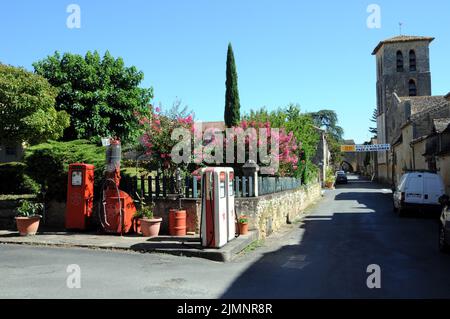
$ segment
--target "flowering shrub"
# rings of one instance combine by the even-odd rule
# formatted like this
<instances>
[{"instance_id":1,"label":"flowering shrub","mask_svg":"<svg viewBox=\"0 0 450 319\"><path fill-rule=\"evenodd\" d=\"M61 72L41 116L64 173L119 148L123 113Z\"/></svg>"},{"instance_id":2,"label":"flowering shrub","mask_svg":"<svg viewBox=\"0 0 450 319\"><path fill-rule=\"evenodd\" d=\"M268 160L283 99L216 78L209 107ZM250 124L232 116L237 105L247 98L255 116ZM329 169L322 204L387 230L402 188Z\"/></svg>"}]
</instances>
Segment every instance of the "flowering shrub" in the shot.
<instances>
[{"instance_id":1,"label":"flowering shrub","mask_svg":"<svg viewBox=\"0 0 450 319\"><path fill-rule=\"evenodd\" d=\"M278 170L270 172L271 175L286 176L294 176L299 169L305 162L303 158L304 154L301 145L297 140L292 132L287 133L285 129L281 128L277 130L272 130L271 124L268 121L264 123L253 121L248 122L244 120L237 126L233 128L234 132L233 137L236 145L236 136L244 131L250 132L245 137L246 160L249 156L249 154L255 146L260 150L258 161L259 166L265 166L268 164L261 161L261 156L268 155L274 153L271 159L279 162ZM231 143L230 138L228 135L225 143L228 145ZM278 150L272 150L272 146L278 144ZM266 147L266 150L261 152L261 147ZM265 132L265 136L263 136L262 132Z\"/></svg>"},{"instance_id":2,"label":"flowering shrub","mask_svg":"<svg viewBox=\"0 0 450 319\"><path fill-rule=\"evenodd\" d=\"M245 161L252 158L262 167L268 167L266 174L281 176L299 176L302 168L305 163L302 147L292 132L287 133L285 129L272 129L270 122L242 121L238 126L228 129L224 132L217 128L210 128L203 132L201 128L194 125L192 114L184 114L184 112L169 112L163 113L159 107L151 111L151 118L141 118L140 123L145 126L145 131L141 141L147 155L151 158L152 165L161 168L171 174L178 167L191 172L205 165L233 166L238 172ZM178 133L174 135L175 129L182 129L190 135L184 140L189 144L184 150L189 151L183 163L177 164L172 157L174 147L179 146ZM231 149L234 160L227 157ZM274 166L268 165L275 161L279 164Z\"/></svg>"},{"instance_id":3,"label":"flowering shrub","mask_svg":"<svg viewBox=\"0 0 450 319\"><path fill-rule=\"evenodd\" d=\"M140 119L140 124L144 126L145 132L141 138L141 142L145 150L145 153L153 160L151 160L153 168L157 167L173 172L177 166L171 159L171 151L178 142L179 141L171 139L173 131L177 128L184 128L191 131L193 126L193 114L184 115L185 111L177 112L173 110L163 113L161 107L157 107L151 110L151 114L150 118L144 117Z\"/></svg>"}]
</instances>

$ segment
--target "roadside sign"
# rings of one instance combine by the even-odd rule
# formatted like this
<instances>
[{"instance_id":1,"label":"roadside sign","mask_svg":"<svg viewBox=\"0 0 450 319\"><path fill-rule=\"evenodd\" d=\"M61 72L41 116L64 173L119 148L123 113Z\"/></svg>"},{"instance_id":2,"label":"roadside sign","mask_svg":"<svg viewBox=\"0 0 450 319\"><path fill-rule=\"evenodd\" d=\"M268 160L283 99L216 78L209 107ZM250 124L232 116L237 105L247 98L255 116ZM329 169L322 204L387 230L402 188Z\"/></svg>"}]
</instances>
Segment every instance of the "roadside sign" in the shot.
<instances>
[{"instance_id":1,"label":"roadside sign","mask_svg":"<svg viewBox=\"0 0 450 319\"><path fill-rule=\"evenodd\" d=\"M391 149L391 145L389 144L375 144L371 145L356 145L356 152L371 152L388 151Z\"/></svg>"},{"instance_id":2,"label":"roadside sign","mask_svg":"<svg viewBox=\"0 0 450 319\"><path fill-rule=\"evenodd\" d=\"M110 142L111 138L109 137L101 137L102 146L110 146Z\"/></svg>"},{"instance_id":3,"label":"roadside sign","mask_svg":"<svg viewBox=\"0 0 450 319\"><path fill-rule=\"evenodd\" d=\"M392 148L390 144L374 144L372 145L341 145L341 152L375 152L388 151Z\"/></svg>"},{"instance_id":4,"label":"roadside sign","mask_svg":"<svg viewBox=\"0 0 450 319\"><path fill-rule=\"evenodd\" d=\"M356 145L341 145L341 152L356 152Z\"/></svg>"}]
</instances>

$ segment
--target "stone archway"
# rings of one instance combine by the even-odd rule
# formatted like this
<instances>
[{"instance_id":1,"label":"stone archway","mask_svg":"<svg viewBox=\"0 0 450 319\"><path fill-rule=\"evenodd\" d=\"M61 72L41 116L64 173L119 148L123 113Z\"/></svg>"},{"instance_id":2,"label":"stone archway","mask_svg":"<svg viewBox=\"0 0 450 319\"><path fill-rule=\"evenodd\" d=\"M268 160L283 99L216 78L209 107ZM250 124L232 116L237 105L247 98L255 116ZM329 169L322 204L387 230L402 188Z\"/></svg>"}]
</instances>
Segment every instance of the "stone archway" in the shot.
<instances>
[{"instance_id":1,"label":"stone archway","mask_svg":"<svg viewBox=\"0 0 450 319\"><path fill-rule=\"evenodd\" d=\"M352 164L347 161L342 161L340 165L340 169L344 171L352 173L354 172L354 168Z\"/></svg>"}]
</instances>

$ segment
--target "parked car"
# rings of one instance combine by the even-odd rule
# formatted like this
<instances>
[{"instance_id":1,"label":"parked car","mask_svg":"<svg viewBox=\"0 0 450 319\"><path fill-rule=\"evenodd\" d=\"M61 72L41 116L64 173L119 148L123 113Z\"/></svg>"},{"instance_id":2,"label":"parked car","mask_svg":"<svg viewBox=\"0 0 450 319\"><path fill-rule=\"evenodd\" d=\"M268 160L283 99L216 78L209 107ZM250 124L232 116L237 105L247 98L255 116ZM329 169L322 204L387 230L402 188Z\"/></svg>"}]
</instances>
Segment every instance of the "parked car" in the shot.
<instances>
[{"instance_id":1,"label":"parked car","mask_svg":"<svg viewBox=\"0 0 450 319\"><path fill-rule=\"evenodd\" d=\"M394 211L398 211L400 215L409 209L418 209L427 212L433 212L440 211L442 207L439 198L445 194L444 189L444 184L441 177L437 173L427 172L415 171L406 173L402 176L400 182L397 187L393 189L393 201Z\"/></svg>"},{"instance_id":2,"label":"parked car","mask_svg":"<svg viewBox=\"0 0 450 319\"><path fill-rule=\"evenodd\" d=\"M445 195L440 198L440 202L443 208L440 218L439 229L439 249L443 252L450 252L450 196Z\"/></svg>"},{"instance_id":3,"label":"parked car","mask_svg":"<svg viewBox=\"0 0 450 319\"><path fill-rule=\"evenodd\" d=\"M336 184L346 184L348 183L348 179L346 173L343 171L337 171L336 174Z\"/></svg>"}]
</instances>

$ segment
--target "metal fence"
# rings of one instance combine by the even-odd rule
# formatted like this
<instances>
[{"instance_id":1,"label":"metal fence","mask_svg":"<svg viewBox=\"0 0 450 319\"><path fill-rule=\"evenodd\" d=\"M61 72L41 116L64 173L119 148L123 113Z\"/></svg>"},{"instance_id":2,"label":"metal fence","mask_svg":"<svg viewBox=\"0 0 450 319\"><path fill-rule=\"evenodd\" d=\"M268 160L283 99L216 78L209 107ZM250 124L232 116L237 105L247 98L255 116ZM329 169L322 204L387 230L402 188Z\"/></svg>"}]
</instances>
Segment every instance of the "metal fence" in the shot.
<instances>
[{"instance_id":1,"label":"metal fence","mask_svg":"<svg viewBox=\"0 0 450 319\"><path fill-rule=\"evenodd\" d=\"M280 192L294 189L299 188L302 184L300 178L290 177L259 177L259 181L258 185L259 189L259 195L263 195Z\"/></svg>"},{"instance_id":2,"label":"metal fence","mask_svg":"<svg viewBox=\"0 0 450 319\"><path fill-rule=\"evenodd\" d=\"M147 200L162 198L166 198L171 195L177 194L175 177L156 175L158 176L136 177L122 176L120 188L130 194L132 197L137 198L136 194ZM301 186L301 179L292 177L274 177L258 176L258 195L265 195L295 189ZM236 176L233 181L233 186L236 197L255 197L254 177ZM182 192L182 198L201 198L201 181L199 177L193 176L189 176L183 179Z\"/></svg>"}]
</instances>

